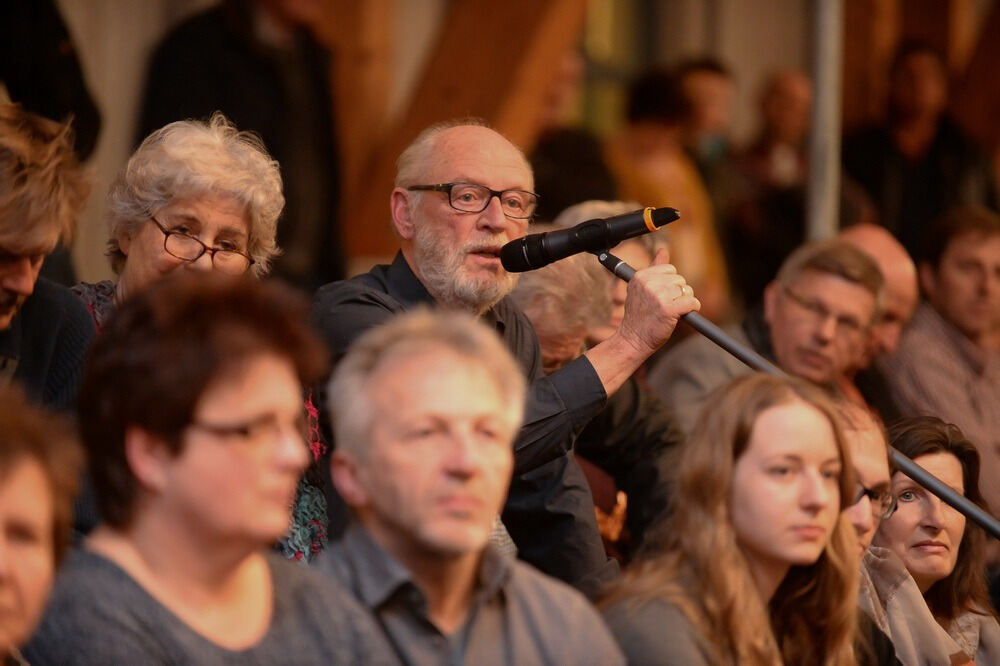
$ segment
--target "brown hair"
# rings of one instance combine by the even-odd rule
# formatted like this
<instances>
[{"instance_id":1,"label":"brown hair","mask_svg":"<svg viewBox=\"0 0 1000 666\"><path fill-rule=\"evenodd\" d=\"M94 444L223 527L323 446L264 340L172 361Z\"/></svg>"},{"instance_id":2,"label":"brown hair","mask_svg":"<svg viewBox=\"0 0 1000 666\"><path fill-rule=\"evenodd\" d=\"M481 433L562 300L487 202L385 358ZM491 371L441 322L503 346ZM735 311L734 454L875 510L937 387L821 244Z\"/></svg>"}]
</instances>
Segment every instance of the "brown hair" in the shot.
<instances>
[{"instance_id":1,"label":"brown hair","mask_svg":"<svg viewBox=\"0 0 1000 666\"><path fill-rule=\"evenodd\" d=\"M73 149L72 129L69 123L61 124L23 110L19 104L0 104L0 238L5 244L9 239L19 246L4 248L10 251L33 250L41 243L51 241L55 235L65 243L71 239L77 216L89 195L90 185Z\"/></svg>"},{"instance_id":2,"label":"brown hair","mask_svg":"<svg viewBox=\"0 0 1000 666\"><path fill-rule=\"evenodd\" d=\"M729 503L734 465L747 447L755 421L767 409L800 399L819 410L832 425L843 468L839 484L841 510L850 502L853 490L850 456L834 406L820 389L800 379L753 373L716 390L705 404L677 465L673 508L655 531L644 554L602 602L604 606L626 598L638 604L659 598L674 602L700 632L699 641L716 663L753 664L796 663L853 664L858 568L852 527L841 515L822 554L813 565L792 567L766 607L758 592L732 526Z\"/></svg>"},{"instance_id":3,"label":"brown hair","mask_svg":"<svg viewBox=\"0 0 1000 666\"><path fill-rule=\"evenodd\" d=\"M932 614L946 626L961 614L969 611L981 614L993 613L985 576L985 552L984 533L976 523L967 522L959 547L955 568L949 576L933 584L923 596ZM937 453L952 454L961 464L965 497L981 508L988 509L979 489L980 456L974 445L967 439L958 427L933 416L921 416L901 419L890 425L889 432L892 446L910 459Z\"/></svg>"},{"instance_id":4,"label":"brown hair","mask_svg":"<svg viewBox=\"0 0 1000 666\"><path fill-rule=\"evenodd\" d=\"M327 352L307 322L308 303L303 295L279 283L257 281L246 275L238 278L211 273L199 275L175 272L125 302L111 315L91 349L81 386L79 406L81 435L90 456L90 469L102 518L113 527L128 526L139 487L124 454L126 429L134 426L161 437L174 454L181 453L181 434L190 423L199 400L213 382L261 354L275 354L292 362L302 383L312 385L326 376Z\"/></svg>"},{"instance_id":5,"label":"brown hair","mask_svg":"<svg viewBox=\"0 0 1000 666\"><path fill-rule=\"evenodd\" d=\"M951 242L957 237L971 233L987 237L1000 235L1000 215L982 206L970 205L963 205L951 208L934 220L925 233L921 249L921 261L927 263L936 270L939 266L942 257Z\"/></svg>"},{"instance_id":6,"label":"brown hair","mask_svg":"<svg viewBox=\"0 0 1000 666\"><path fill-rule=\"evenodd\" d=\"M52 535L55 564L59 565L68 547L72 514L72 503L77 491L83 462L81 449L69 426L57 415L28 404L22 392L15 386L0 386L0 483L4 482L15 466L26 459L34 460L41 466L48 483L53 505Z\"/></svg>"}]
</instances>

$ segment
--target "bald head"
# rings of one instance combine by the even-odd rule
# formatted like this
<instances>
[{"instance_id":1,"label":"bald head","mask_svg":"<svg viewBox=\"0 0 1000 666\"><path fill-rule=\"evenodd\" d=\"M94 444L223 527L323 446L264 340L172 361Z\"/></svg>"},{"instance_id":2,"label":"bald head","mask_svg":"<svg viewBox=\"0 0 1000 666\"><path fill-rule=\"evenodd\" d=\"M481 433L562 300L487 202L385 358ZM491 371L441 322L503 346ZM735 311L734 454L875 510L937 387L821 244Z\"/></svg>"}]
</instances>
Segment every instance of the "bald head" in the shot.
<instances>
[{"instance_id":1,"label":"bald head","mask_svg":"<svg viewBox=\"0 0 1000 666\"><path fill-rule=\"evenodd\" d=\"M765 131L774 141L795 146L801 145L808 130L812 100L812 85L808 76L796 70L780 70L772 75L765 84L761 97L761 110L765 125Z\"/></svg>"},{"instance_id":2,"label":"bald head","mask_svg":"<svg viewBox=\"0 0 1000 666\"><path fill-rule=\"evenodd\" d=\"M864 367L870 364L875 356L895 351L903 329L910 320L918 300L917 274L915 265L902 245L882 226L864 223L843 229L839 237L867 254L876 262L885 280L885 301L882 315L878 323L873 327L871 343L864 359Z\"/></svg>"},{"instance_id":3,"label":"bald head","mask_svg":"<svg viewBox=\"0 0 1000 666\"><path fill-rule=\"evenodd\" d=\"M403 187L421 182L440 160L449 158L453 152L466 153L471 147L493 152L482 167L488 167L490 161L495 160L497 154L508 162L513 161L531 175L531 166L522 151L505 137L479 119L468 118L435 124L422 131L401 154L397 161L396 187Z\"/></svg>"}]
</instances>

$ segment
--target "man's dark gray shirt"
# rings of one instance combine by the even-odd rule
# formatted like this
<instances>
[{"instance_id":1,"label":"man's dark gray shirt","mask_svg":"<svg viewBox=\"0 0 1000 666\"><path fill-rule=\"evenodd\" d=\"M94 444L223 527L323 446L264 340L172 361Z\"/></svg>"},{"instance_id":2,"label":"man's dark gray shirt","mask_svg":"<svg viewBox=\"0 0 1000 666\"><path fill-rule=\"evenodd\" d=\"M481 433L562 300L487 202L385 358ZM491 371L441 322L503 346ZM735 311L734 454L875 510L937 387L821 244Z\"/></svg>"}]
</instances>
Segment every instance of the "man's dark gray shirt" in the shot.
<instances>
[{"instance_id":1,"label":"man's dark gray shirt","mask_svg":"<svg viewBox=\"0 0 1000 666\"><path fill-rule=\"evenodd\" d=\"M481 320L495 329L522 367L530 382L524 423L515 442L515 471L502 519L519 550L519 558L591 595L617 575L617 564L607 558L596 523L589 486L572 453L572 443L584 426L604 406L607 396L592 364L583 356L548 377L543 375L539 343L530 322L506 297L482 315ZM391 265L379 265L366 274L324 286L316 294L313 309L314 322L337 360L360 334L399 313L420 306L433 306L435 301L410 268L400 252Z\"/></svg>"},{"instance_id":2,"label":"man's dark gray shirt","mask_svg":"<svg viewBox=\"0 0 1000 666\"><path fill-rule=\"evenodd\" d=\"M364 528L353 524L342 539L326 551L314 566L332 576L370 610L402 662L418 666L475 665L524 665L561 664L614 666L625 661L609 631L593 607L576 591L539 573L529 566L501 554L490 546L484 551L469 614L463 625L452 636L441 633L429 618L426 599L405 567L376 543Z\"/></svg>"}]
</instances>

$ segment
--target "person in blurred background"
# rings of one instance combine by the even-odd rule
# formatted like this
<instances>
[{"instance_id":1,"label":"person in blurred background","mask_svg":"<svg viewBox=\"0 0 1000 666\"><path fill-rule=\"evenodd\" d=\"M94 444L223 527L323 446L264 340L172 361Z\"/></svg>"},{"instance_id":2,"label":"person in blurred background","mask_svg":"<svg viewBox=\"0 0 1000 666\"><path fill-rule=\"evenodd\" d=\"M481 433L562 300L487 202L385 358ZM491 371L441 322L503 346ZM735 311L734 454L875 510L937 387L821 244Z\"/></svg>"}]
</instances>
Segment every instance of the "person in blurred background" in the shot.
<instances>
[{"instance_id":1,"label":"person in blurred background","mask_svg":"<svg viewBox=\"0 0 1000 666\"><path fill-rule=\"evenodd\" d=\"M13 0L0 4L0 102L17 102L26 110L46 118L71 125L74 147L80 162L87 160L95 151L102 124L100 112L88 88L76 46L55 0ZM43 263L41 276L68 287L77 281L68 246L60 243Z\"/></svg>"},{"instance_id":2,"label":"person in blurred background","mask_svg":"<svg viewBox=\"0 0 1000 666\"><path fill-rule=\"evenodd\" d=\"M637 202L590 199L564 209L553 221L553 227L568 228L590 219L605 218L636 211L644 207ZM670 232L668 227L652 234L646 234L626 240L609 249L615 256L624 261L637 270L651 266L657 250L667 246L666 240ZM611 300L609 315L604 322L599 322L591 327L586 336L588 344L593 345L601 342L617 329L624 316L624 306L627 295L627 283L602 268L603 273L601 282L605 284ZM601 266L595 258L588 257L588 265ZM591 299L600 302L603 298L596 296Z\"/></svg>"},{"instance_id":3,"label":"person in blurred background","mask_svg":"<svg viewBox=\"0 0 1000 666\"><path fill-rule=\"evenodd\" d=\"M736 81L730 69L716 57L702 56L682 60L674 69L681 93L686 101L687 111L683 124L683 142L686 150L693 160L704 183L711 203L713 219L718 233L730 225L733 205L745 188L732 145L731 132L736 96Z\"/></svg>"},{"instance_id":4,"label":"person in blurred background","mask_svg":"<svg viewBox=\"0 0 1000 666\"><path fill-rule=\"evenodd\" d=\"M843 392L859 404L865 404L876 411L884 422L891 422L902 416L899 406L894 399L890 385L878 361L896 352L905 329L912 318L918 303L919 295L916 266L904 248L886 228L869 222L848 227L840 232L838 238L852 245L875 261L884 279L884 298L878 319L871 327L868 340L863 353L856 366L848 368L838 383Z\"/></svg>"},{"instance_id":5,"label":"person in blurred background","mask_svg":"<svg viewBox=\"0 0 1000 666\"><path fill-rule=\"evenodd\" d=\"M741 326L727 329L731 336L772 361L785 372L808 380L834 393L840 392L838 385L843 374L859 364L869 340L871 327L877 322L883 298L884 281L875 261L848 243L834 239L803 245L785 261L776 277L766 288L763 307L750 312ZM681 427L689 433L697 414L710 393L718 386L751 371L746 364L704 336L692 336L668 351L649 372L649 386L673 410Z\"/></svg>"},{"instance_id":6,"label":"person in blurred background","mask_svg":"<svg viewBox=\"0 0 1000 666\"><path fill-rule=\"evenodd\" d=\"M1000 215L980 207L956 207L934 221L925 240L925 251L918 265L920 283L926 300L919 305L910 324L902 334L896 353L880 358L880 366L889 383L895 402L905 416L932 415L957 425L978 450L983 471L981 489L994 515L1000 512L1000 454L1000 348L995 347L994 340L1000 330Z\"/></svg>"},{"instance_id":7,"label":"person in blurred background","mask_svg":"<svg viewBox=\"0 0 1000 666\"><path fill-rule=\"evenodd\" d=\"M844 138L843 163L847 173L865 189L877 208L879 222L893 232L915 260L919 259L923 235L932 221L951 207L960 204L979 204L997 211L998 201L996 175L989 161L981 150L947 114L949 90L947 66L942 55L926 43L907 41L901 44L893 57L888 76L888 105L885 123L864 128Z\"/></svg>"},{"instance_id":8,"label":"person in blurred background","mask_svg":"<svg viewBox=\"0 0 1000 666\"><path fill-rule=\"evenodd\" d=\"M624 128L609 139L606 148L606 159L617 181L621 199L638 201L644 206L670 206L680 211L681 218L670 226L671 259L693 287L702 305L701 314L715 321L723 321L729 313L729 285L725 260L713 219L712 205L696 166L684 150L684 123L689 111L689 104L682 94L677 77L669 70L653 68L638 76L629 86Z\"/></svg>"}]
</instances>

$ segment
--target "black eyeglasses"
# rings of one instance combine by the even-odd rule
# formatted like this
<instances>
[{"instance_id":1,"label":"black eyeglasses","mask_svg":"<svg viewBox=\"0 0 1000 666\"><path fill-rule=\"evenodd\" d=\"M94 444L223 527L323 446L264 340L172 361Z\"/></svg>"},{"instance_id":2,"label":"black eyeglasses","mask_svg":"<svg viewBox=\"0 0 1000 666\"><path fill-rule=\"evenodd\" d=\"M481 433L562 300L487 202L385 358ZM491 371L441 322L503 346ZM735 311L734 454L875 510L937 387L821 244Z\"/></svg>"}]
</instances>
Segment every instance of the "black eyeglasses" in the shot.
<instances>
[{"instance_id":1,"label":"black eyeglasses","mask_svg":"<svg viewBox=\"0 0 1000 666\"><path fill-rule=\"evenodd\" d=\"M210 256L214 267L221 272L234 275L243 274L255 262L250 256L234 248L214 248L208 246L196 237L179 230L167 229L154 217L149 218L164 235L164 250L170 255L187 262L195 261L207 252Z\"/></svg>"},{"instance_id":2,"label":"black eyeglasses","mask_svg":"<svg viewBox=\"0 0 1000 666\"><path fill-rule=\"evenodd\" d=\"M897 503L895 497L888 491L870 489L858 483L858 490L852 505L855 505L865 497L869 498L871 504L873 516L879 520L884 520L889 518L893 514L897 507Z\"/></svg>"},{"instance_id":3,"label":"black eyeglasses","mask_svg":"<svg viewBox=\"0 0 1000 666\"><path fill-rule=\"evenodd\" d=\"M406 187L412 191L435 191L447 193L451 207L462 212L477 213L486 209L494 196L498 198L505 216L516 219L526 219L531 218L537 206L539 198L537 194L528 191L516 189L497 191L480 184L465 182L454 182L432 185L417 185Z\"/></svg>"}]
</instances>

